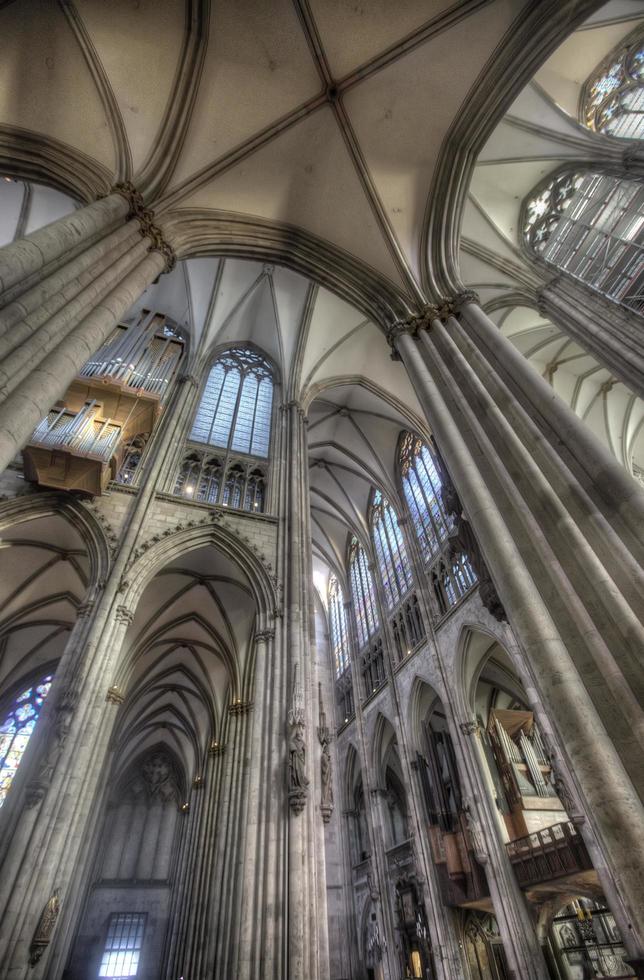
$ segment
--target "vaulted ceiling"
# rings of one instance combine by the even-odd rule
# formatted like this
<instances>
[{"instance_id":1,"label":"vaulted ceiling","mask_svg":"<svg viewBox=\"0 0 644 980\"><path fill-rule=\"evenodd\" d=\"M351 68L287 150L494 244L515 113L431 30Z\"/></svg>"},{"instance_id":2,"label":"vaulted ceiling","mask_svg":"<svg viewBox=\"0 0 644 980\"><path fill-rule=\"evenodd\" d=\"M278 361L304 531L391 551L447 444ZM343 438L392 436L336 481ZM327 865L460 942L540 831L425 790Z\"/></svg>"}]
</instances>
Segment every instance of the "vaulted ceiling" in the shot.
<instances>
[{"instance_id":1,"label":"vaulted ceiling","mask_svg":"<svg viewBox=\"0 0 644 980\"><path fill-rule=\"evenodd\" d=\"M454 160L454 183L467 183L459 258L459 281L476 289L501 328L627 466L644 459L642 403L516 295L530 296L539 282L520 248L518 222L521 199L537 180L566 161L592 158L591 139L575 118L580 87L587 74L643 14L641 0L565 4L539 0L406 0L394 6L386 0L223 0L215 4L204 0L16 1L0 5L0 165L4 168L16 139L33 140L61 187L62 158L70 175L68 191L81 198L107 190L116 180L134 179L185 257L144 294L134 310L155 307L183 325L190 334L191 371L201 371L218 347L233 341L252 341L275 360L285 401L296 397L308 410L314 551L321 568L341 564L349 531L365 538L367 501L372 486L379 485L399 508L394 468L398 436L404 427L423 432L423 414L400 364L393 362L372 308L339 296L327 271L329 255L410 305L430 298L437 214L452 204L448 162ZM0 182L0 241L31 230L75 206L60 192ZM306 252L314 272L292 259ZM449 216L458 232L460 210Z\"/></svg>"},{"instance_id":2,"label":"vaulted ceiling","mask_svg":"<svg viewBox=\"0 0 644 980\"><path fill-rule=\"evenodd\" d=\"M122 658L113 682L126 696L115 739L126 747L127 758L120 758L120 766L127 769L127 761L159 743L169 744L186 772L195 775L201 772L206 749L212 739L224 743L228 706L245 697L244 687L252 673L251 642L255 619L255 604L247 581L237 565L212 547L203 547L180 558L164 568L149 584L137 606L136 615L126 634Z\"/></svg>"},{"instance_id":3,"label":"vaulted ceiling","mask_svg":"<svg viewBox=\"0 0 644 980\"><path fill-rule=\"evenodd\" d=\"M159 214L169 221L197 215L290 232L354 260L393 290L415 300L422 298L427 272L425 235L432 190L447 140L475 103L492 96L495 83L509 93L531 61L553 46L598 4L584 0L568 7L546 0L553 16L544 18L544 0L406 0L394 6L386 0L355 3L342 0L228 0L109 0L11 0L0 5L0 149L29 144L73 185L97 192L120 180L132 179Z\"/></svg>"},{"instance_id":4,"label":"vaulted ceiling","mask_svg":"<svg viewBox=\"0 0 644 980\"><path fill-rule=\"evenodd\" d=\"M78 608L86 596L90 573L87 546L77 529L63 517L52 515L18 523L3 531L0 547L0 581L4 585L0 611L0 685L3 690L11 690L14 684L32 674L41 675L44 669L52 669L60 658L75 622Z\"/></svg>"}]
</instances>

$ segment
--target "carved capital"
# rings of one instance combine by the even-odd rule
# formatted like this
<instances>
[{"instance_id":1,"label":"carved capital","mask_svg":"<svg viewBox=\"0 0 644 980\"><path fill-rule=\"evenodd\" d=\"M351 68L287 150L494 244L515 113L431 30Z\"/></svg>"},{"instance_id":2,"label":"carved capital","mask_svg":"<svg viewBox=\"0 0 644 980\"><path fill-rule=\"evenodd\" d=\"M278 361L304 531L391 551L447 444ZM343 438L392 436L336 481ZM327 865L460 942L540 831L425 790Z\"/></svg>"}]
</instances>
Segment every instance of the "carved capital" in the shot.
<instances>
[{"instance_id":1,"label":"carved capital","mask_svg":"<svg viewBox=\"0 0 644 980\"><path fill-rule=\"evenodd\" d=\"M459 725L461 731L464 735L471 736L477 736L480 731L480 726L476 721L472 720L470 721L464 722Z\"/></svg>"},{"instance_id":2,"label":"carved capital","mask_svg":"<svg viewBox=\"0 0 644 980\"><path fill-rule=\"evenodd\" d=\"M199 387L199 381L194 375L188 374L182 374L177 378L177 383L183 385L188 385L195 389Z\"/></svg>"},{"instance_id":3,"label":"carved capital","mask_svg":"<svg viewBox=\"0 0 644 980\"><path fill-rule=\"evenodd\" d=\"M106 696L106 703L110 703L118 705L122 704L124 700L124 695L117 686L113 686L108 689Z\"/></svg>"},{"instance_id":4,"label":"carved capital","mask_svg":"<svg viewBox=\"0 0 644 980\"><path fill-rule=\"evenodd\" d=\"M77 609L77 618L81 619L82 618L84 619L89 618L93 611L95 606L95 600L87 600L79 605Z\"/></svg>"},{"instance_id":5,"label":"carved capital","mask_svg":"<svg viewBox=\"0 0 644 980\"><path fill-rule=\"evenodd\" d=\"M275 630L271 628L256 632L255 637L256 642L267 642L273 639L275 635Z\"/></svg>"},{"instance_id":6,"label":"carved capital","mask_svg":"<svg viewBox=\"0 0 644 980\"><path fill-rule=\"evenodd\" d=\"M128 181L116 184L113 190L125 197L129 205L127 220L137 219L142 237L147 237L150 241L149 251L159 251L163 256L166 264L165 272L170 272L176 264L176 255L172 247L167 241L161 229L155 222L154 211L145 207L143 198L132 182Z\"/></svg>"},{"instance_id":7,"label":"carved capital","mask_svg":"<svg viewBox=\"0 0 644 980\"><path fill-rule=\"evenodd\" d=\"M118 606L117 605L115 618L117 623L125 623L130 626L134 618L134 612L128 607L122 604Z\"/></svg>"},{"instance_id":8,"label":"carved capital","mask_svg":"<svg viewBox=\"0 0 644 980\"><path fill-rule=\"evenodd\" d=\"M456 294L445 302L449 305L451 311L455 314L459 314L463 306L470 303L480 305L480 298L477 292L471 289L466 289Z\"/></svg>"},{"instance_id":9,"label":"carved capital","mask_svg":"<svg viewBox=\"0 0 644 980\"><path fill-rule=\"evenodd\" d=\"M238 699L229 706L229 713L236 716L246 714L252 710L253 706L253 702L242 702L241 699Z\"/></svg>"},{"instance_id":10,"label":"carved capital","mask_svg":"<svg viewBox=\"0 0 644 980\"><path fill-rule=\"evenodd\" d=\"M217 740L213 739L210 744L209 751L210 756L216 756L222 754L225 749L225 745L221 743Z\"/></svg>"}]
</instances>

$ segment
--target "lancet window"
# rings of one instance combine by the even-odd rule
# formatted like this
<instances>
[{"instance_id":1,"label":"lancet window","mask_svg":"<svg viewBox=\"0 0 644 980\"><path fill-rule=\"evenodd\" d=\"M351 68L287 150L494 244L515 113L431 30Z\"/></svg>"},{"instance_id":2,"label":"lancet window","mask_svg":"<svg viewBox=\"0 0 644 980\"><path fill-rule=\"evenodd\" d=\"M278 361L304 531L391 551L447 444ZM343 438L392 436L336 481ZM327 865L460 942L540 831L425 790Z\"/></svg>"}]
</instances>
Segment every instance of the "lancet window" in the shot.
<instances>
[{"instance_id":1,"label":"lancet window","mask_svg":"<svg viewBox=\"0 0 644 980\"><path fill-rule=\"evenodd\" d=\"M581 120L589 129L616 137L628 139L644 139L644 33L639 29L636 35L632 34L599 65L586 82L582 96Z\"/></svg>"},{"instance_id":2,"label":"lancet window","mask_svg":"<svg viewBox=\"0 0 644 980\"><path fill-rule=\"evenodd\" d=\"M210 371L195 418L190 437L191 441L199 442L259 457L268 457L273 390L272 372L269 365L259 354L244 348L233 348L219 358Z\"/></svg>"},{"instance_id":3,"label":"lancet window","mask_svg":"<svg viewBox=\"0 0 644 980\"><path fill-rule=\"evenodd\" d=\"M401 440L399 454L399 464L404 496L407 503L424 560L428 562L437 554L448 533L449 522L441 501L441 481L434 457L430 449L422 439L410 432L405 432Z\"/></svg>"},{"instance_id":4,"label":"lancet window","mask_svg":"<svg viewBox=\"0 0 644 980\"><path fill-rule=\"evenodd\" d=\"M384 586L388 612L396 608L411 589L413 581L407 552L396 514L389 502L377 489L373 495L370 520L379 572Z\"/></svg>"},{"instance_id":5,"label":"lancet window","mask_svg":"<svg viewBox=\"0 0 644 980\"><path fill-rule=\"evenodd\" d=\"M343 590L336 576L331 574L328 586L328 608L331 642L336 677L340 677L347 669L349 665L349 653L348 634Z\"/></svg>"},{"instance_id":6,"label":"lancet window","mask_svg":"<svg viewBox=\"0 0 644 980\"><path fill-rule=\"evenodd\" d=\"M373 581L366 553L354 536L349 545L349 572L354 611L359 644L361 648L365 646L370 638L379 628L379 622Z\"/></svg>"},{"instance_id":7,"label":"lancet window","mask_svg":"<svg viewBox=\"0 0 644 980\"><path fill-rule=\"evenodd\" d=\"M644 313L644 185L640 182L622 179L605 174L579 171L559 173L537 187L525 201L523 213L523 233L526 246L547 263L582 281L608 298L640 313Z\"/></svg>"},{"instance_id":8,"label":"lancet window","mask_svg":"<svg viewBox=\"0 0 644 980\"><path fill-rule=\"evenodd\" d=\"M51 686L52 675L47 675L38 683L23 690L15 699L0 725L0 808L4 802L25 750L36 725L41 709Z\"/></svg>"},{"instance_id":9,"label":"lancet window","mask_svg":"<svg viewBox=\"0 0 644 980\"><path fill-rule=\"evenodd\" d=\"M420 437L411 432L404 432L401 437L398 460L403 491L419 544L422 557L429 567L430 578L439 614L443 615L465 595L478 582L467 555L451 553L449 538L452 522L443 503L442 492L441 465L434 452ZM419 613L417 607L407 609L408 603L404 605L408 613L404 623L394 623L394 636L400 657L413 645L413 637L417 633Z\"/></svg>"},{"instance_id":10,"label":"lancet window","mask_svg":"<svg viewBox=\"0 0 644 980\"><path fill-rule=\"evenodd\" d=\"M266 464L258 462L258 458L265 459L269 453L273 389L273 378L269 364L256 352L243 348L235 348L226 352L217 361L209 373L188 441L192 443L182 460L174 483L174 493L202 503L216 504L260 514L265 509L267 477ZM217 454L203 448L203 444L221 449Z\"/></svg>"}]
</instances>

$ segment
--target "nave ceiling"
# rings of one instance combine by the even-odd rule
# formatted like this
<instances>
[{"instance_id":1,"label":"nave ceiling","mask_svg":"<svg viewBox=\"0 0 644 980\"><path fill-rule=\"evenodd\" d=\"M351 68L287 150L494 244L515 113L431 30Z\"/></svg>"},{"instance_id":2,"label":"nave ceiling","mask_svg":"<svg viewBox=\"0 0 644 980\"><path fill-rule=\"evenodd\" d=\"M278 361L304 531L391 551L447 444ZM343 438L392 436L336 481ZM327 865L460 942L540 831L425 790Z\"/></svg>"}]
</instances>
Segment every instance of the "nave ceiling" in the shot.
<instances>
[{"instance_id":1,"label":"nave ceiling","mask_svg":"<svg viewBox=\"0 0 644 980\"><path fill-rule=\"evenodd\" d=\"M64 142L72 153L89 155L108 183L119 177L147 180L161 147L167 150L159 213L242 218L305 232L363 263L396 289L412 297L423 283L422 225L443 141L511 27L535 6L524 0L448 3L408 0L393 19L384 1L361 5L322 1L270 4L225 2L210 7L207 42L188 57L184 27L187 10L202 18L207 5L132 3L39 3L5 4L0 19L8 54L0 70L21 99L0 104L0 123ZM265 351L278 367L283 399L296 398L308 407L313 538L316 561L328 567L342 564L348 532L367 539L366 508L372 486L379 486L400 508L395 472L396 449L401 428L423 429L423 414L401 365L392 362L379 325L325 287L279 264L206 255L185 259L147 290L130 316L143 307L161 309L189 332L192 369L200 372L218 348L244 339ZM591 139L576 119L580 85L604 54L639 23L643 12L640 0L611 0L560 46L516 99L479 154L465 206L459 260L462 283L477 290L496 322L624 463L644 465L644 407L622 385L517 294L530 297L538 281L519 245L518 217L522 197L548 172L592 154ZM2 185L2 223L24 233L57 217L74 204L57 191L32 185L27 202L19 184ZM191 115L179 142L173 142L167 127L178 124L169 109L180 63L192 75ZM27 45L43 56L26 59Z\"/></svg>"},{"instance_id":2,"label":"nave ceiling","mask_svg":"<svg viewBox=\"0 0 644 980\"><path fill-rule=\"evenodd\" d=\"M404 0L393 18L388 0L357 4L326 0L222 0L216 3L205 0L113 0L109 4L95 0L23 0L3 4L0 10L0 144L10 160L12 140L31 142L76 184L101 193L118 180L133 180L165 222L211 218L222 224L260 225L336 251L412 302L422 301L427 273L424 238L431 202L430 192L446 141L472 101L492 95L491 64L512 75L510 51L533 42L537 57L597 4L587 0L557 21L557 4L549 24L542 23L543 0Z\"/></svg>"}]
</instances>

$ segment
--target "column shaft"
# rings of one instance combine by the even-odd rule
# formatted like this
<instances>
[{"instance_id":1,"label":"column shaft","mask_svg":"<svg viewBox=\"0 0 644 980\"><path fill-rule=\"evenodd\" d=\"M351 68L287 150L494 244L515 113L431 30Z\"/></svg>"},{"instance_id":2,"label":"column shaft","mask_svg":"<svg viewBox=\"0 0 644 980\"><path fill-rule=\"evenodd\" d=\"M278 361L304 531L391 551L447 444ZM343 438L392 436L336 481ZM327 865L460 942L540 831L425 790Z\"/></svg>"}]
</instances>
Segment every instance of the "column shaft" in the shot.
<instances>
[{"instance_id":1,"label":"column shaft","mask_svg":"<svg viewBox=\"0 0 644 980\"><path fill-rule=\"evenodd\" d=\"M65 391L87 359L104 343L122 316L139 297L144 290L164 270L165 260L159 252L153 251L146 255L125 277L46 358L25 380L21 388L13 392L0 408L0 470L7 466L17 452L27 441L31 433L40 420L45 417L53 404Z\"/></svg>"},{"instance_id":2,"label":"column shaft","mask_svg":"<svg viewBox=\"0 0 644 980\"><path fill-rule=\"evenodd\" d=\"M127 214L129 206L127 200L117 192L90 204L38 230L30 235L0 249L0 295L15 285L24 283L61 257L106 231Z\"/></svg>"},{"instance_id":3,"label":"column shaft","mask_svg":"<svg viewBox=\"0 0 644 980\"><path fill-rule=\"evenodd\" d=\"M588 694L539 589L529 571L490 486L486 483L483 447L475 453L463 434L469 423L456 404L460 393L438 350L424 360L415 341L407 334L397 338L397 347L425 411L479 541L503 603L518 636L568 752L577 780L592 812L630 914L633 932L642 948L641 928L644 921L644 818L642 805ZM629 493L619 512L632 501Z\"/></svg>"}]
</instances>

